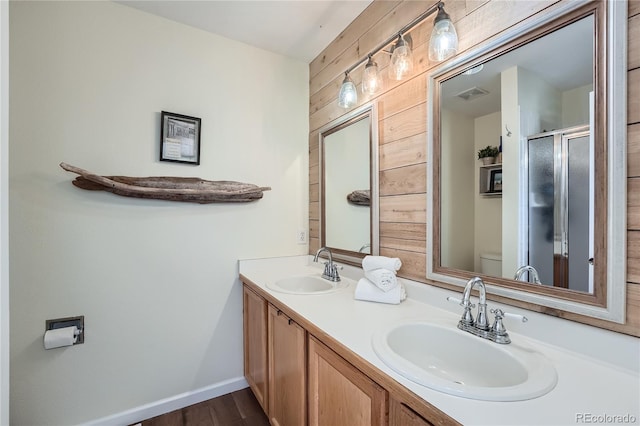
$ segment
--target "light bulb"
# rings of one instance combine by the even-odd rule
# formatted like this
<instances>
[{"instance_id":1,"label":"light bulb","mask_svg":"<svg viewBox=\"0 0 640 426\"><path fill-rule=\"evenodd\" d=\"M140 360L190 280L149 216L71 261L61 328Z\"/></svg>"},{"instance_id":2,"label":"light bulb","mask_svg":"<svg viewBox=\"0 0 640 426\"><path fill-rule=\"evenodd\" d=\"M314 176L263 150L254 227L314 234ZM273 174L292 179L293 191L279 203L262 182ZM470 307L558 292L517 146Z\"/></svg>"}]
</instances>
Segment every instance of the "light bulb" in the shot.
<instances>
[{"instance_id":1,"label":"light bulb","mask_svg":"<svg viewBox=\"0 0 640 426\"><path fill-rule=\"evenodd\" d=\"M349 75L345 72L345 78L341 86L338 97L338 105L343 108L349 108L355 106L357 103L357 90L355 85Z\"/></svg>"},{"instance_id":2,"label":"light bulb","mask_svg":"<svg viewBox=\"0 0 640 426\"><path fill-rule=\"evenodd\" d=\"M372 60L371 56L369 56L369 59L365 67L362 80L362 92L370 95L374 94L382 88L382 78L379 72L377 63Z\"/></svg>"},{"instance_id":3,"label":"light bulb","mask_svg":"<svg viewBox=\"0 0 640 426\"><path fill-rule=\"evenodd\" d=\"M440 3L438 13L435 19L429 45L429 60L440 62L453 56L457 53L458 45L458 39L457 34L449 15L445 12L442 4Z\"/></svg>"},{"instance_id":4,"label":"light bulb","mask_svg":"<svg viewBox=\"0 0 640 426\"><path fill-rule=\"evenodd\" d=\"M413 68L413 61L411 48L402 35L401 35L395 45L393 51L389 66L389 77L395 80L401 80L412 72Z\"/></svg>"}]
</instances>

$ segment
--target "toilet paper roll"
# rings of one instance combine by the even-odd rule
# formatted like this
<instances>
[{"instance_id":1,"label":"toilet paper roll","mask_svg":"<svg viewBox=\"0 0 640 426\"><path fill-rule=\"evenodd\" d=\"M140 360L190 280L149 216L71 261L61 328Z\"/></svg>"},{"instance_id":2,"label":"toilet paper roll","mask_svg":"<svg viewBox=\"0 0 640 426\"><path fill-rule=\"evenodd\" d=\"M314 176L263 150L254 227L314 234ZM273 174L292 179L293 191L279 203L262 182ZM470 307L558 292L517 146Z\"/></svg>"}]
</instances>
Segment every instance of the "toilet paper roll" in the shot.
<instances>
[{"instance_id":1,"label":"toilet paper roll","mask_svg":"<svg viewBox=\"0 0 640 426\"><path fill-rule=\"evenodd\" d=\"M71 346L76 342L79 332L77 326L72 326L70 327L60 328L46 331L44 337L44 345L45 349L50 349L67 346Z\"/></svg>"}]
</instances>

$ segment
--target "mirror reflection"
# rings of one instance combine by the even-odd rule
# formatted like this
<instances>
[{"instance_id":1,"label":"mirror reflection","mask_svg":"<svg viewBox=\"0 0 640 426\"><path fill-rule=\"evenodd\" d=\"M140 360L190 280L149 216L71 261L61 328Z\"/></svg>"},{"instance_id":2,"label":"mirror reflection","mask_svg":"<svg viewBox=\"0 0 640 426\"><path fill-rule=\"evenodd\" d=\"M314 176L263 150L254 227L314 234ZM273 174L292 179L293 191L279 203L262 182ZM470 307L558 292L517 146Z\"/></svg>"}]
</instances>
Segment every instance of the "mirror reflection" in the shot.
<instances>
[{"instance_id":1,"label":"mirror reflection","mask_svg":"<svg viewBox=\"0 0 640 426\"><path fill-rule=\"evenodd\" d=\"M594 222L594 156L593 129L595 69L594 52L595 17L590 15L487 61L474 64L440 83L440 266L460 270L593 294Z\"/></svg>"},{"instance_id":2,"label":"mirror reflection","mask_svg":"<svg viewBox=\"0 0 640 426\"><path fill-rule=\"evenodd\" d=\"M326 136L323 141L324 163L324 194L325 222L325 245L350 251L365 253L370 253L370 191L369 141L370 118L367 116Z\"/></svg>"},{"instance_id":3,"label":"mirror reflection","mask_svg":"<svg viewBox=\"0 0 640 426\"><path fill-rule=\"evenodd\" d=\"M374 157L377 157L375 133L372 126L375 121L373 107L366 106L348 114L320 131L321 233L321 246L329 247L338 259L356 261L368 254L376 254L377 250L375 226L376 198L377 191L374 176L376 172Z\"/></svg>"}]
</instances>

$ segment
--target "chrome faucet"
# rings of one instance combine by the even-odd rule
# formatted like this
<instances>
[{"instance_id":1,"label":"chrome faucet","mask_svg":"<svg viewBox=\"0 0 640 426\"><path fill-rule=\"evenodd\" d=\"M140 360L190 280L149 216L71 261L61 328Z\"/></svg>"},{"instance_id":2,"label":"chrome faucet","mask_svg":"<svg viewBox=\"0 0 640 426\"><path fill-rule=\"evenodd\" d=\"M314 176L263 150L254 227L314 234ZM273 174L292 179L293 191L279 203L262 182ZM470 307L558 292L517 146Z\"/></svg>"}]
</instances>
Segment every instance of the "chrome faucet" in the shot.
<instances>
[{"instance_id":1,"label":"chrome faucet","mask_svg":"<svg viewBox=\"0 0 640 426\"><path fill-rule=\"evenodd\" d=\"M338 269L337 265L333 262L332 257L331 251L326 247L322 247L317 251L313 260L314 262L318 262L318 258L321 252L326 251L328 254L329 261L324 263L325 267L322 276L322 278L326 279L333 282L337 282L341 280L340 275L339 277Z\"/></svg>"},{"instance_id":2,"label":"chrome faucet","mask_svg":"<svg viewBox=\"0 0 640 426\"><path fill-rule=\"evenodd\" d=\"M523 277L526 272L529 272L529 276L531 281L535 284L541 284L537 270L533 266L525 265L518 268L514 276L514 280L525 281Z\"/></svg>"},{"instance_id":3,"label":"chrome faucet","mask_svg":"<svg viewBox=\"0 0 640 426\"><path fill-rule=\"evenodd\" d=\"M463 294L462 306L465 308L461 322L464 322L465 325L472 326L481 330L487 330L489 326L486 313L486 289L484 283L480 277L474 277L468 281L464 289ZM471 309L473 306L470 301L471 291L478 284L479 292L479 298L477 319L474 321L473 317L471 313Z\"/></svg>"},{"instance_id":4,"label":"chrome faucet","mask_svg":"<svg viewBox=\"0 0 640 426\"><path fill-rule=\"evenodd\" d=\"M474 277L468 281L464 289L462 300L457 299L449 296L447 300L458 303L465 308L457 327L462 330L483 338L502 344L509 344L511 340L502 321L503 317L507 316L514 317L526 322L527 318L523 316L504 312L500 309L493 309L489 312L495 314L495 318L494 322L490 327L487 319L486 290L484 282L478 277ZM475 320L470 310L476 306L470 302L471 292L477 284L479 292L478 314Z\"/></svg>"}]
</instances>

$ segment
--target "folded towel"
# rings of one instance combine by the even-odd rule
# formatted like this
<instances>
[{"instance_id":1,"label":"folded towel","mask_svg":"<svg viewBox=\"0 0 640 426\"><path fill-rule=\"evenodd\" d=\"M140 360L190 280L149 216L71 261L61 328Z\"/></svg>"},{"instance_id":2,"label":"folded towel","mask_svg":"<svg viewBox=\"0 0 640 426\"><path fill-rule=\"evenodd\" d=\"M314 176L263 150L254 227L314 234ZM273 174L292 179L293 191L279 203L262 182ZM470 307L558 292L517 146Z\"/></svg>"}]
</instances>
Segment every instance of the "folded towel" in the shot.
<instances>
[{"instance_id":1,"label":"folded towel","mask_svg":"<svg viewBox=\"0 0 640 426\"><path fill-rule=\"evenodd\" d=\"M364 271L368 271L376 269L386 269L394 272L400 269L402 265L400 258L393 258L382 256L365 256L362 262L362 267Z\"/></svg>"},{"instance_id":2,"label":"folded towel","mask_svg":"<svg viewBox=\"0 0 640 426\"><path fill-rule=\"evenodd\" d=\"M373 270L365 271L364 274L366 278L382 290L386 292L391 290L397 286L397 280L395 272L385 269L375 269Z\"/></svg>"},{"instance_id":3,"label":"folded towel","mask_svg":"<svg viewBox=\"0 0 640 426\"><path fill-rule=\"evenodd\" d=\"M381 303L394 304L398 304L406 299L406 293L403 285L399 282L395 288L387 292L381 290L367 279L363 278L358 281L355 291L355 300L371 301Z\"/></svg>"}]
</instances>

